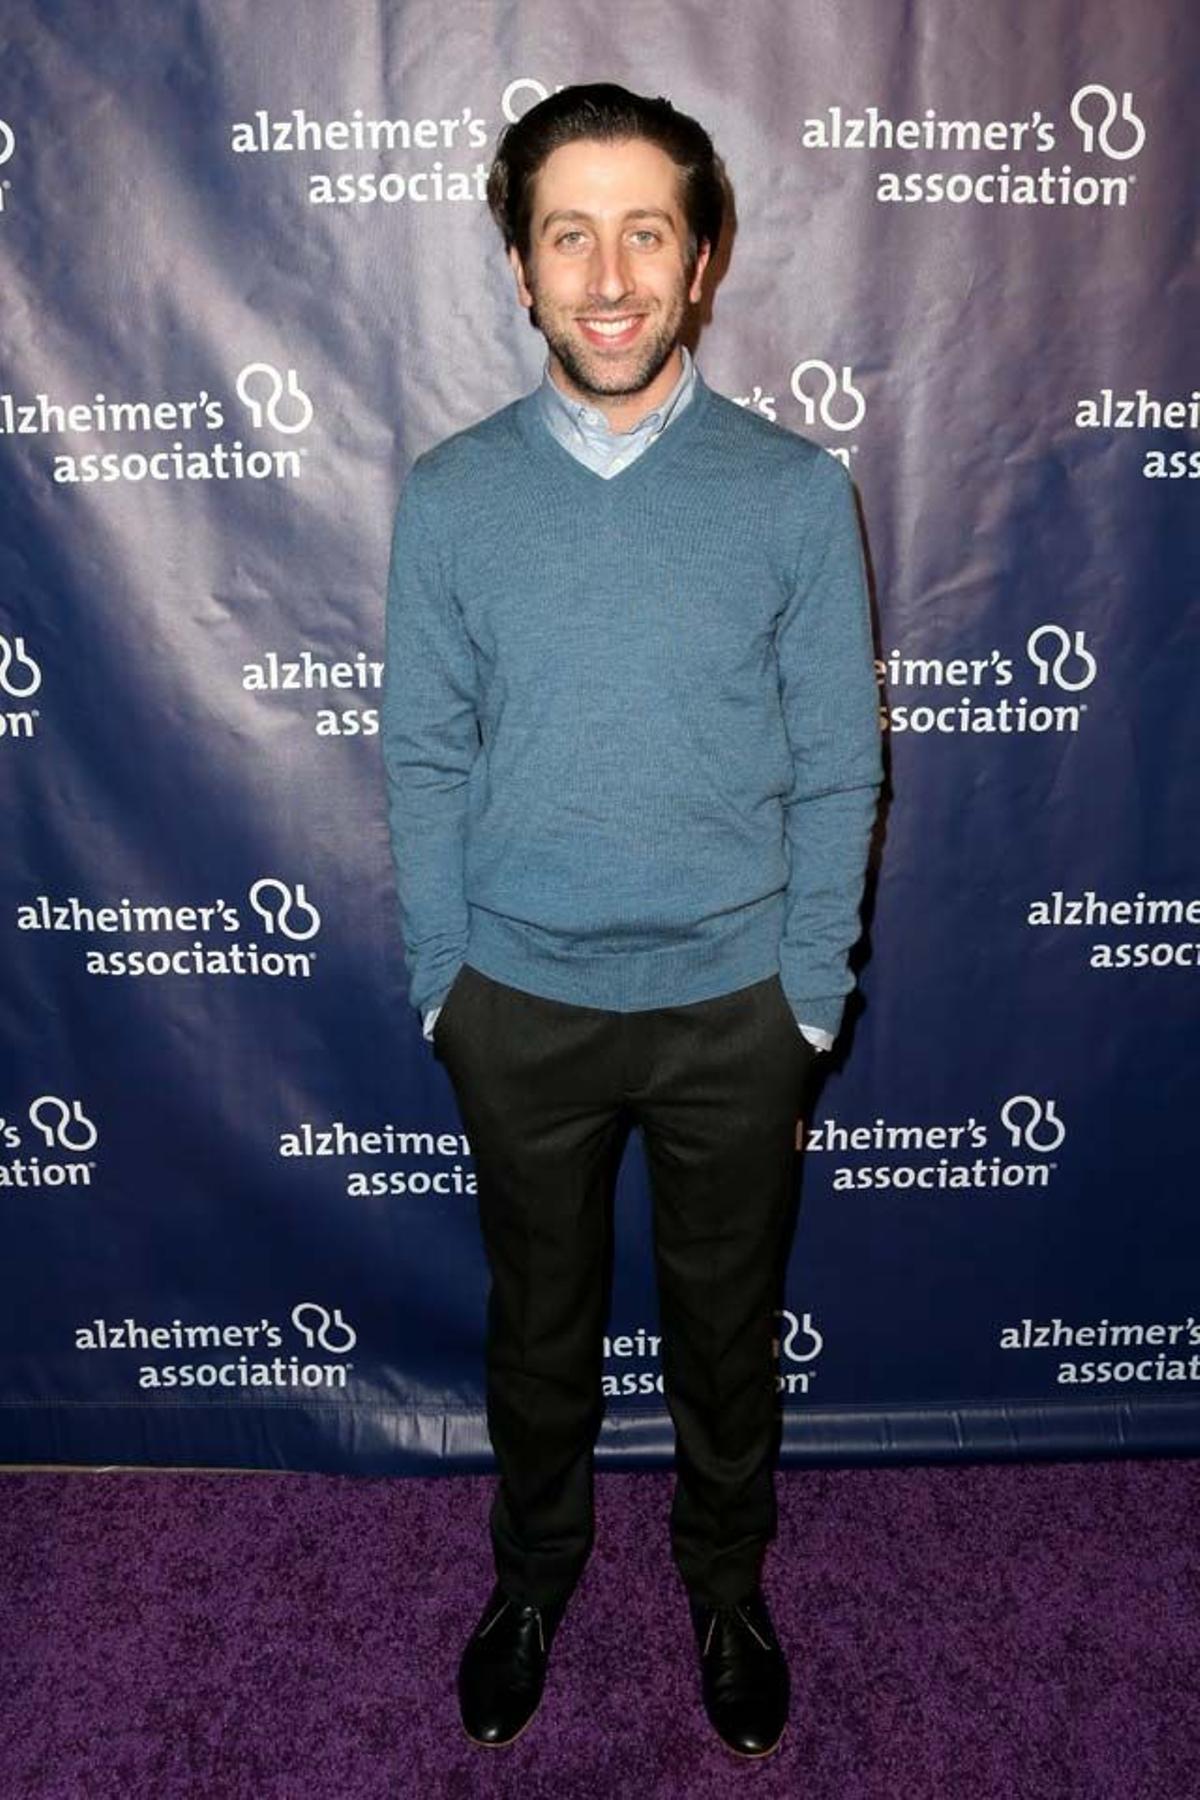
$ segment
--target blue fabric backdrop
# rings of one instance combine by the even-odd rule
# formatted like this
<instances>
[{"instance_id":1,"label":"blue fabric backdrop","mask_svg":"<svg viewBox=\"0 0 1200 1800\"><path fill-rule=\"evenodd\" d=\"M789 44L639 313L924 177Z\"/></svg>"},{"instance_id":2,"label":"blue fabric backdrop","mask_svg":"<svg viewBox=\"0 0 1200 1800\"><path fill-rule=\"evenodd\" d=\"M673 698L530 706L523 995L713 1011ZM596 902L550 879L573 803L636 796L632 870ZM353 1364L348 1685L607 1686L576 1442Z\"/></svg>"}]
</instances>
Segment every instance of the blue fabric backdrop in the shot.
<instances>
[{"instance_id":1,"label":"blue fabric backdrop","mask_svg":"<svg viewBox=\"0 0 1200 1800\"><path fill-rule=\"evenodd\" d=\"M0 91L0 763L6 780L0 1117L0 1459L389 1470L487 1465L481 1357L485 1284L470 1155L447 1078L408 1006L386 832L377 722L391 509L413 457L536 383L544 347L519 307L482 187L498 129L556 85L606 78L667 96L710 128L736 189L736 229L695 350L709 383L846 459L860 492L872 577L889 783L866 893L858 995L807 1134L779 1360L786 1460L1106 1453L1200 1448L1200 1245L1195 1172L1200 889L1195 524L1200 438L1194 357L1198 11L1182 1L1052 0L1011 8L943 0L581 6L241 0L156 7L9 0ZM631 1138L622 1170L602 1461L666 1459L642 1146Z\"/></svg>"}]
</instances>

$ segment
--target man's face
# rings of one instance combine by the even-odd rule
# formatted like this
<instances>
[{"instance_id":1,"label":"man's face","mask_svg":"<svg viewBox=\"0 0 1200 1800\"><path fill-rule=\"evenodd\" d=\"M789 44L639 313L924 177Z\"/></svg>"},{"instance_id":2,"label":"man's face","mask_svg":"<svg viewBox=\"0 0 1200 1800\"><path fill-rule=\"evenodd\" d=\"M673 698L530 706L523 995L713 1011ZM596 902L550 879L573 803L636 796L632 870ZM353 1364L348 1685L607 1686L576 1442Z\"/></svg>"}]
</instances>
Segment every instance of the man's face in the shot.
<instances>
[{"instance_id":1,"label":"man's face","mask_svg":"<svg viewBox=\"0 0 1200 1800\"><path fill-rule=\"evenodd\" d=\"M670 392L680 368L675 352L688 303L699 300L710 247L701 245L690 282L685 262L688 233L678 194L678 167L659 147L641 138L615 142L585 139L562 145L545 161L535 180L529 263L523 263L515 247L508 252L520 299L545 337L558 385L630 423L633 413L648 411Z\"/></svg>"}]
</instances>

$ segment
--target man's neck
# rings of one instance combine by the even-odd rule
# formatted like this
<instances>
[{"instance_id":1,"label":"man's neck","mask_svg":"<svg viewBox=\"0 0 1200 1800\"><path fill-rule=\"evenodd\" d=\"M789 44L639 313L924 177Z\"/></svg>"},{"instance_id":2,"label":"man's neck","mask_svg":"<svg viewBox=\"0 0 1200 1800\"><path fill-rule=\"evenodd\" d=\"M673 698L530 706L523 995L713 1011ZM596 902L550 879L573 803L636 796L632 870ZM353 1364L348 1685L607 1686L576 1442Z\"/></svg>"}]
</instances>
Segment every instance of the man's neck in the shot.
<instances>
[{"instance_id":1,"label":"man's neck","mask_svg":"<svg viewBox=\"0 0 1200 1800\"><path fill-rule=\"evenodd\" d=\"M649 413L666 400L681 377L684 365L680 348L676 345L666 363L652 382L645 388L631 395L607 395L579 389L570 379L552 351L547 353L550 378L558 388L573 400L580 401L602 412L613 432L620 433L630 431Z\"/></svg>"}]
</instances>

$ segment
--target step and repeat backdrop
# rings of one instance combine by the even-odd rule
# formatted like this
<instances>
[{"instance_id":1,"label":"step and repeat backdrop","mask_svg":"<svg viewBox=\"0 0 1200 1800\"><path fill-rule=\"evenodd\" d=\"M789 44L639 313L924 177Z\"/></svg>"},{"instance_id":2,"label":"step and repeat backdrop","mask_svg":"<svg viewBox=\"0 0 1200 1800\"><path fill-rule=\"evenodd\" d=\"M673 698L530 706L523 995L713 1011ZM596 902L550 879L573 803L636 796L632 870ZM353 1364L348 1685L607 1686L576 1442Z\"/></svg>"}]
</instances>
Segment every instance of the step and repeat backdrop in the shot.
<instances>
[{"instance_id":1,"label":"step and repeat backdrop","mask_svg":"<svg viewBox=\"0 0 1200 1800\"><path fill-rule=\"evenodd\" d=\"M797 1226L777 1328L785 1462L1200 1451L1200 1214L1197 1210L1200 720L1195 582L1200 406L1195 359L1198 12L1184 1L1056 0L1002 8L948 0L752 0L743 7L424 0L204 0L155 7L9 0L0 47L0 757L5 786L0 1213L0 1460L390 1471L489 1466L481 1366L486 1288L471 1151L448 1079L409 1005L387 833L379 729L385 587L393 506L414 457L537 383L545 348L519 304L483 189L498 131L556 86L601 79L664 95L706 124L729 170L736 212L695 344L709 384L846 462L859 492L872 585L888 777L866 890L856 999L799 1141ZM635 1132L621 1165L601 1463L665 1463L674 1442L662 1392L644 1157Z\"/></svg>"}]
</instances>

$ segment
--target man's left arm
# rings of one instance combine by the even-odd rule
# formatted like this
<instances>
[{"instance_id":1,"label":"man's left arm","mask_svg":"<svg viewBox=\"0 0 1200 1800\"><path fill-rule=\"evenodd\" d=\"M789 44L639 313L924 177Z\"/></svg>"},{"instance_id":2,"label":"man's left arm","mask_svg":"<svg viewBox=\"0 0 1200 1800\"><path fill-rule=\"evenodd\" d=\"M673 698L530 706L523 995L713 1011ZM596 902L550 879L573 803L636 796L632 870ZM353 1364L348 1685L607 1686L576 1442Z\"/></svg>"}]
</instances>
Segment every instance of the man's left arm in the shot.
<instances>
[{"instance_id":1,"label":"man's left arm","mask_svg":"<svg viewBox=\"0 0 1200 1800\"><path fill-rule=\"evenodd\" d=\"M878 697L867 585L852 483L841 462L824 451L813 462L803 498L802 540L791 594L776 632L782 706L793 760L793 783L783 802L790 866L780 958L781 983L798 1024L835 1037L841 1024L846 996L854 985L847 958L859 935L863 880L883 770Z\"/></svg>"}]
</instances>

